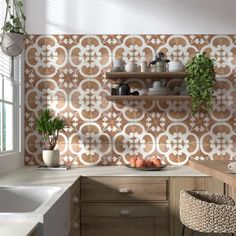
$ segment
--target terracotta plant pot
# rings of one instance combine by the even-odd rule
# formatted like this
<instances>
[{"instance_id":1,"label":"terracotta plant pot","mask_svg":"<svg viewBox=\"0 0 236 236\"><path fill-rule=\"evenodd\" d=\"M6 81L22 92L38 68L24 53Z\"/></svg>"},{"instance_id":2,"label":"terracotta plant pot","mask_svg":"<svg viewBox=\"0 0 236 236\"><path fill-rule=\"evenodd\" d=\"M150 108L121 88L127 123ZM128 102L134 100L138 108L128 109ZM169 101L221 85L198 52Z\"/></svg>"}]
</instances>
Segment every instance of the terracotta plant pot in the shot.
<instances>
[{"instance_id":1,"label":"terracotta plant pot","mask_svg":"<svg viewBox=\"0 0 236 236\"><path fill-rule=\"evenodd\" d=\"M1 46L3 53L4 53L9 56L14 57L19 55L22 53L24 46L24 41L25 37L23 34L13 33L3 33L2 35L2 39Z\"/></svg>"},{"instance_id":2,"label":"terracotta plant pot","mask_svg":"<svg viewBox=\"0 0 236 236\"><path fill-rule=\"evenodd\" d=\"M59 155L59 150L43 150L42 157L43 155L43 160L46 166L52 167L55 166L59 165L60 156Z\"/></svg>"}]
</instances>

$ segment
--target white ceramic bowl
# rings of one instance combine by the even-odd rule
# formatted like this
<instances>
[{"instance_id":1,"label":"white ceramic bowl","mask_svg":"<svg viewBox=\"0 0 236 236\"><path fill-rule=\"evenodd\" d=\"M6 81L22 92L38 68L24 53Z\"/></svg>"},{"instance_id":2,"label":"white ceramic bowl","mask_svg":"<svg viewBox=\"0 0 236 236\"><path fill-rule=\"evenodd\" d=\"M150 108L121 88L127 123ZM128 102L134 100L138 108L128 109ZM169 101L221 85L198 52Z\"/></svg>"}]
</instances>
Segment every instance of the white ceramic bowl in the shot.
<instances>
[{"instance_id":1,"label":"white ceramic bowl","mask_svg":"<svg viewBox=\"0 0 236 236\"><path fill-rule=\"evenodd\" d=\"M128 72L137 72L138 67L137 66L137 65L133 63L128 63L130 64L126 64L125 67L125 71Z\"/></svg>"},{"instance_id":2,"label":"white ceramic bowl","mask_svg":"<svg viewBox=\"0 0 236 236\"><path fill-rule=\"evenodd\" d=\"M169 72L182 72L184 69L183 63L179 61L172 61L168 63L168 68Z\"/></svg>"}]
</instances>

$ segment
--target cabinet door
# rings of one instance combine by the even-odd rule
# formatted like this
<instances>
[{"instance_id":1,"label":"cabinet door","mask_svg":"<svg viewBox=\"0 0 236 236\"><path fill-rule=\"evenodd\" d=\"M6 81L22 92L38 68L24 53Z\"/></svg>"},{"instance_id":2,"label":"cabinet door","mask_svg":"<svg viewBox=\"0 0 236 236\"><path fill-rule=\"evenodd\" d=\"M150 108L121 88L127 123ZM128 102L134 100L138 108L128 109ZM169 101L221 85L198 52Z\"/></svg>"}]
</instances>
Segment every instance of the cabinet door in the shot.
<instances>
[{"instance_id":1,"label":"cabinet door","mask_svg":"<svg viewBox=\"0 0 236 236\"><path fill-rule=\"evenodd\" d=\"M113 205L107 204L85 205L83 204L81 208L81 236L145 236L169 236L169 212L168 203L152 204L131 204L117 204Z\"/></svg>"},{"instance_id":2,"label":"cabinet door","mask_svg":"<svg viewBox=\"0 0 236 236\"><path fill-rule=\"evenodd\" d=\"M131 201L129 202L158 201L168 201L168 195L167 191L168 185L168 178L162 177L109 177L82 177L81 180L81 201L84 202L124 202Z\"/></svg>"},{"instance_id":3,"label":"cabinet door","mask_svg":"<svg viewBox=\"0 0 236 236\"><path fill-rule=\"evenodd\" d=\"M183 190L188 190L203 191L219 193L224 193L224 186L223 182L217 180L211 177L174 177L170 178L170 236L174 236L181 235L182 225L179 218L179 205L180 191ZM189 231L190 230L187 230L185 236L190 236L191 235ZM201 236L206 234L197 234ZM205 235L210 236L210 233ZM191 210L190 213L188 214L191 214Z\"/></svg>"},{"instance_id":4,"label":"cabinet door","mask_svg":"<svg viewBox=\"0 0 236 236\"><path fill-rule=\"evenodd\" d=\"M71 187L70 192L71 198L70 215L70 236L79 236L80 234L80 180L78 179Z\"/></svg>"}]
</instances>

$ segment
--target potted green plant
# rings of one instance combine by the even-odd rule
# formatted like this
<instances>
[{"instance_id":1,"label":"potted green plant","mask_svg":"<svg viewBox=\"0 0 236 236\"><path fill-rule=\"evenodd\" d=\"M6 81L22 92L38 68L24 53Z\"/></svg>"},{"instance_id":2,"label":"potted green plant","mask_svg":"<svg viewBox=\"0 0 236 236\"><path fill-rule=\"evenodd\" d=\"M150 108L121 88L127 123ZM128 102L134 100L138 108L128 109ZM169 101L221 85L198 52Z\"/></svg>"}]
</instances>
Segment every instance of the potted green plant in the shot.
<instances>
[{"instance_id":1,"label":"potted green plant","mask_svg":"<svg viewBox=\"0 0 236 236\"><path fill-rule=\"evenodd\" d=\"M40 115L38 119L36 119L36 125L37 129L42 136L45 145L45 149L43 151L43 160L47 167L48 166L55 166L59 164L59 150L54 150L55 147L57 143L60 131L64 130L64 129L66 125L65 121L62 118L58 117L53 117L49 109L45 109Z\"/></svg>"},{"instance_id":2,"label":"potted green plant","mask_svg":"<svg viewBox=\"0 0 236 236\"><path fill-rule=\"evenodd\" d=\"M186 66L186 71L187 75L185 79L186 84L188 93L192 98L192 112L195 113L199 110L201 109L204 111L208 112L212 110L213 106L213 98L214 86L216 82L215 72L214 67L214 60L209 58L206 54L207 53L197 53L193 58Z\"/></svg>"},{"instance_id":3,"label":"potted green plant","mask_svg":"<svg viewBox=\"0 0 236 236\"><path fill-rule=\"evenodd\" d=\"M24 45L25 33L26 35L25 28L25 22L26 18L23 12L23 4L22 0L6 0L7 7L6 8L6 12L4 25L2 28L3 32L2 34L1 45L2 51L7 55L13 57L18 56L23 51Z\"/></svg>"}]
</instances>

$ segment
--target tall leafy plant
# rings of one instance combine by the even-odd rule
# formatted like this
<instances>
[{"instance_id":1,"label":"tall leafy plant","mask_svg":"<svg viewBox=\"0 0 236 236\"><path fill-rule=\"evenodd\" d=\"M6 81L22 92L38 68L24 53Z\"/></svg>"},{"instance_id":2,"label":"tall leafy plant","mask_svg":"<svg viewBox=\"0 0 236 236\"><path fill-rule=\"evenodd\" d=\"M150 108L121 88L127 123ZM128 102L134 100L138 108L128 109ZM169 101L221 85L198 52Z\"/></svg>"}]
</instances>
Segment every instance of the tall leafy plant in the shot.
<instances>
[{"instance_id":1,"label":"tall leafy plant","mask_svg":"<svg viewBox=\"0 0 236 236\"><path fill-rule=\"evenodd\" d=\"M45 109L40 115L38 119L36 119L36 125L37 129L42 136L46 147L46 150L53 150L55 147L58 140L59 135L60 131L64 130L64 129L66 125L65 121L62 118L58 117L53 117L49 109Z\"/></svg>"},{"instance_id":2,"label":"tall leafy plant","mask_svg":"<svg viewBox=\"0 0 236 236\"><path fill-rule=\"evenodd\" d=\"M188 64L187 62L186 69L187 75L185 79L187 87L187 90L189 94L192 98L192 112L195 113L200 109L202 109L207 112L211 111L213 107L213 98L214 86L216 81L214 67L214 60L209 58L206 54L207 53L199 53L194 56L194 58Z\"/></svg>"},{"instance_id":3,"label":"tall leafy plant","mask_svg":"<svg viewBox=\"0 0 236 236\"><path fill-rule=\"evenodd\" d=\"M8 33L16 33L25 34L25 26L24 28L26 18L23 11L23 4L22 0L12 0L12 3L11 0L6 0L7 8L6 14L8 15L9 13L8 22L7 20L2 28L2 30L3 30Z\"/></svg>"}]
</instances>

